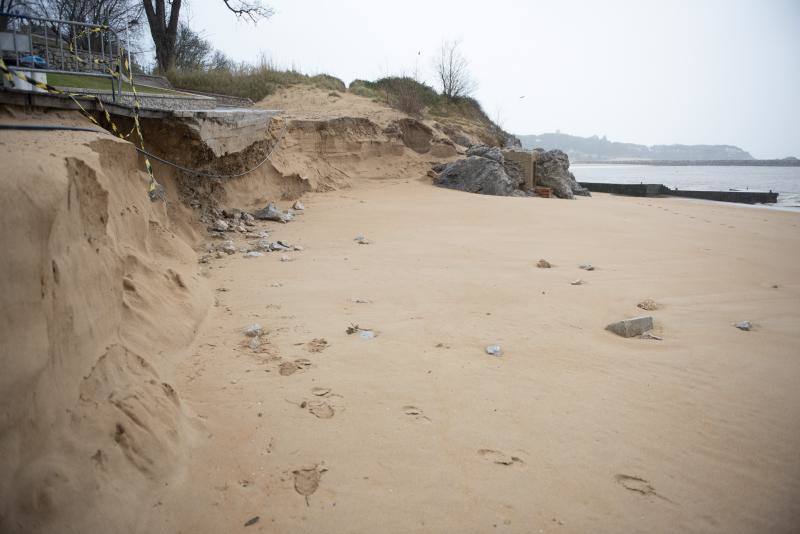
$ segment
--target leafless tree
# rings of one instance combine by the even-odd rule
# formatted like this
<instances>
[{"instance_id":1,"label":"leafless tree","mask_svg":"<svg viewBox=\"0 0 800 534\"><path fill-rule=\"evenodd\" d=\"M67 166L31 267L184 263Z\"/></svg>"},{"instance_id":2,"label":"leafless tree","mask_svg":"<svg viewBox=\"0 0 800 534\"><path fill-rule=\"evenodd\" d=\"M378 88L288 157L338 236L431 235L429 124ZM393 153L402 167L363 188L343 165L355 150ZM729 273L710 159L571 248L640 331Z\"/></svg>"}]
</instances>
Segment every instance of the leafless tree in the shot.
<instances>
[{"instance_id":1,"label":"leafless tree","mask_svg":"<svg viewBox=\"0 0 800 534\"><path fill-rule=\"evenodd\" d=\"M0 0L0 12L5 13L12 13L16 14L21 13L27 10L31 2L24 0ZM0 17L0 31L5 31L8 27L9 21L9 17Z\"/></svg>"},{"instance_id":2,"label":"leafless tree","mask_svg":"<svg viewBox=\"0 0 800 534\"><path fill-rule=\"evenodd\" d=\"M442 94L453 100L470 96L475 90L477 85L470 75L467 61L459 50L460 41L442 41L440 53L433 63L441 89Z\"/></svg>"},{"instance_id":3,"label":"leafless tree","mask_svg":"<svg viewBox=\"0 0 800 534\"><path fill-rule=\"evenodd\" d=\"M144 10L149 24L151 36L155 45L157 65L160 71L167 72L176 66L176 46L179 28L179 19L182 0L144 0ZM256 0L222 0L228 9L240 18L248 18L254 22L262 18L269 18L274 14L274 10Z\"/></svg>"},{"instance_id":4,"label":"leafless tree","mask_svg":"<svg viewBox=\"0 0 800 534\"><path fill-rule=\"evenodd\" d=\"M179 24L179 30L176 42L176 67L185 70L199 70L206 67L213 50L212 44L199 33L194 31L185 23Z\"/></svg>"}]
</instances>

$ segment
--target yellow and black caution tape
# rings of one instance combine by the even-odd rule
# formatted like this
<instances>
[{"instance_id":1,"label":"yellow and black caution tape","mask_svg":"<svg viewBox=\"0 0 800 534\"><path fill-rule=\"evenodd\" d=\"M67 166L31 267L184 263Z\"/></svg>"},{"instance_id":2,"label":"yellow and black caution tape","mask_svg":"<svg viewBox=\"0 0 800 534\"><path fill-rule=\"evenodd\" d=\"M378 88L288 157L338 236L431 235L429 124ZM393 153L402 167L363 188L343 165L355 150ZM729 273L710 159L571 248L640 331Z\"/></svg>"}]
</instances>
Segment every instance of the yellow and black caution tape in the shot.
<instances>
[{"instance_id":1,"label":"yellow and black caution tape","mask_svg":"<svg viewBox=\"0 0 800 534\"><path fill-rule=\"evenodd\" d=\"M139 117L140 104L133 80L132 72L127 59L123 63L128 70L130 83L134 96L133 117L134 125L130 132L123 135L111 117L99 96L64 91L48 84L34 79L15 70L9 69L2 58L0 58L0 71L5 78L13 84L14 76L40 89L51 93L69 97L78 107L84 116L97 126L102 128L102 126L92 114L80 103L78 99L88 100L96 103L103 114L106 121L110 126L114 134L123 139L127 139L135 130L141 147L139 151L143 154L147 171L150 178L150 183L148 193L149 197L153 201L165 198L165 190L155 179L150 161L146 153ZM112 76L116 75L111 71Z\"/></svg>"}]
</instances>

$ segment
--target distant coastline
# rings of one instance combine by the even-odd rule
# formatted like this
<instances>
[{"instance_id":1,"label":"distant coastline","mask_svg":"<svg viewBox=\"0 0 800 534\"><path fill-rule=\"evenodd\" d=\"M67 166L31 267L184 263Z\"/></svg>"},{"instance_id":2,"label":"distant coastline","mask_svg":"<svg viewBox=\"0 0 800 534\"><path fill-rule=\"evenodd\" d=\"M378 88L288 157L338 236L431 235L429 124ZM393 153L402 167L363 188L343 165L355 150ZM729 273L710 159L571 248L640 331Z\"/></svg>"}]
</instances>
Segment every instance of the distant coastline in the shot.
<instances>
[{"instance_id":1,"label":"distant coastline","mask_svg":"<svg viewBox=\"0 0 800 534\"><path fill-rule=\"evenodd\" d=\"M725 160L576 160L571 163L578 164L626 165L674 166L759 166L782 167L800 167L800 159L794 158L788 158L786 159L769 159Z\"/></svg>"}]
</instances>

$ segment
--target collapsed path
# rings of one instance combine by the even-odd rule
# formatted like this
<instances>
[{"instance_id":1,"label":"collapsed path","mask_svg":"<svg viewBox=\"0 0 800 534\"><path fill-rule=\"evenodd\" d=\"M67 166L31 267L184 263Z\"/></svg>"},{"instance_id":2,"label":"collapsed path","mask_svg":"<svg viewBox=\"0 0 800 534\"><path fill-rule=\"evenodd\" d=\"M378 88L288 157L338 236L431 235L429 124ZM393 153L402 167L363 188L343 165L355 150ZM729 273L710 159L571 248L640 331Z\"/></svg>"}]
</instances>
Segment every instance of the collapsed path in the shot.
<instances>
[{"instance_id":1,"label":"collapsed path","mask_svg":"<svg viewBox=\"0 0 800 534\"><path fill-rule=\"evenodd\" d=\"M794 214L668 199L625 199L603 196L572 201L481 196L434 188L421 181L361 181L351 190L304 196L306 212L288 225L272 225L272 238L303 246L305 250L246 258L238 254L211 261L206 272L217 301L177 371L175 388L196 420L196 437L178 479L151 495L152 513L141 522L140 532L519 532L648 531L789 532L800 520L800 425L800 339L796 331L800 320L800 217ZM608 322L642 314L635 304L649 297L657 301L656 332L664 341L619 338L603 329ZM265 345L253 352L242 330L256 321L266 329ZM378 333L373 340L345 333L353 323ZM494 342L503 345L504 355L491 357L483 349ZM731 325L747 318L757 327L742 333ZM546 258L554 268L536 269L538 259ZM361 233L372 242L365 246L353 241ZM578 270L587 261L597 267L592 273Z\"/></svg>"}]
</instances>

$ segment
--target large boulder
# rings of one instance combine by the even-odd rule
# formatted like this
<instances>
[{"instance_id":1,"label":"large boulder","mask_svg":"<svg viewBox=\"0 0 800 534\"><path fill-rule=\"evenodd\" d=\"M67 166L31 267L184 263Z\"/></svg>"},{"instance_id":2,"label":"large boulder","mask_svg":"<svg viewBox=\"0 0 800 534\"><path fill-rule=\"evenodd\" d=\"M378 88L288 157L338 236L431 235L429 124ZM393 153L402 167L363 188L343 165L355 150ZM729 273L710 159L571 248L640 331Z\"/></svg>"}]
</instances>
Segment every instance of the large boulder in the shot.
<instances>
[{"instance_id":1,"label":"large boulder","mask_svg":"<svg viewBox=\"0 0 800 534\"><path fill-rule=\"evenodd\" d=\"M506 173L502 164L495 160L479 156L471 156L449 163L434 180L434 184L442 187L475 193L503 196L511 195L519 184Z\"/></svg>"},{"instance_id":2,"label":"large boulder","mask_svg":"<svg viewBox=\"0 0 800 534\"><path fill-rule=\"evenodd\" d=\"M465 152L469 156L478 156L490 159L502 164L504 163L504 157L501 151L498 147L492 147L485 145L474 145Z\"/></svg>"},{"instance_id":3,"label":"large boulder","mask_svg":"<svg viewBox=\"0 0 800 534\"><path fill-rule=\"evenodd\" d=\"M578 184L574 176L569 170L569 159L566 153L557 149L555 150L545 151L537 150L536 169L536 181L537 185L551 188L557 197L570 199L574 197L574 194L589 196L589 191Z\"/></svg>"}]
</instances>

